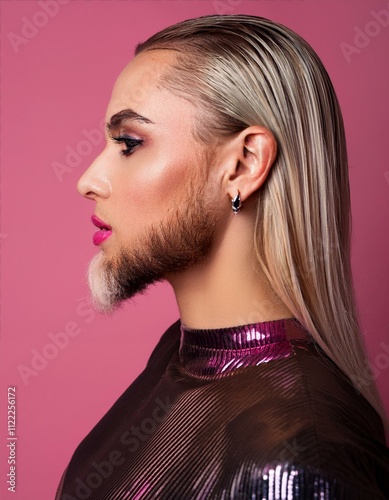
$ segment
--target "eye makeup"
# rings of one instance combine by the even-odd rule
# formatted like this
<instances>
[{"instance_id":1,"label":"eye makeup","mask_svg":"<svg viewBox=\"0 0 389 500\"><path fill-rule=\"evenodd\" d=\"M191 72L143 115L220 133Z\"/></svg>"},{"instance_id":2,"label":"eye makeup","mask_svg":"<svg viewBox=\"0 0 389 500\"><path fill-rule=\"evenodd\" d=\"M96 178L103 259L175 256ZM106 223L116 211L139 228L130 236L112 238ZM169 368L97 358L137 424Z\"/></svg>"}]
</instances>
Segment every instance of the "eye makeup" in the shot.
<instances>
[{"instance_id":1,"label":"eye makeup","mask_svg":"<svg viewBox=\"0 0 389 500\"><path fill-rule=\"evenodd\" d=\"M119 136L110 136L110 137L116 144L120 144L124 143L126 145L126 149L120 150L120 154L124 156L128 156L132 154L133 153L135 148L140 145L144 142L143 139L137 139L128 135L124 134L120 134Z\"/></svg>"}]
</instances>

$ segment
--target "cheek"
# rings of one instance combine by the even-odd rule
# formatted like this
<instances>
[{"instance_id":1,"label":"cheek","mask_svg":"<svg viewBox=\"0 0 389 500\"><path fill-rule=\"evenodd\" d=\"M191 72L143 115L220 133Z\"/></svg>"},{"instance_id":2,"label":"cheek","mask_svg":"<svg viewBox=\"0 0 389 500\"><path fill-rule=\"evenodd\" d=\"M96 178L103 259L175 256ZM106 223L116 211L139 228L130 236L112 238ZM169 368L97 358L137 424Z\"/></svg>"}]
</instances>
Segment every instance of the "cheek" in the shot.
<instances>
[{"instance_id":1,"label":"cheek","mask_svg":"<svg viewBox=\"0 0 389 500\"><path fill-rule=\"evenodd\" d=\"M124 169L115 181L114 189L116 193L115 200L116 212L120 211L122 220L129 224L134 229L164 219L164 214L185 202L189 187L194 181L195 168L199 168L194 157L188 159L188 154L173 152L166 152L164 155L160 153L139 155L129 159L128 166L124 165Z\"/></svg>"}]
</instances>

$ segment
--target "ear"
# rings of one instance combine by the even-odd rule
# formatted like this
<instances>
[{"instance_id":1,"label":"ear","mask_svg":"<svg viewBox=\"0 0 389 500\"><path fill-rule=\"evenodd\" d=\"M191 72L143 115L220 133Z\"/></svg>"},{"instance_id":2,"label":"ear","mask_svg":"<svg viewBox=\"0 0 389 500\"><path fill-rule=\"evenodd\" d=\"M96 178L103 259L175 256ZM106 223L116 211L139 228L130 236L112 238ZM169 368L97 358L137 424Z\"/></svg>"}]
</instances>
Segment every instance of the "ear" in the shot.
<instances>
[{"instance_id":1,"label":"ear","mask_svg":"<svg viewBox=\"0 0 389 500\"><path fill-rule=\"evenodd\" d=\"M239 191L242 202L246 200L251 194L259 189L265 181L276 158L277 152L277 144L273 134L269 129L261 126L250 126L244 130L233 140L233 144L229 151L230 160L226 169L224 180L226 184L227 193L232 199Z\"/></svg>"}]
</instances>

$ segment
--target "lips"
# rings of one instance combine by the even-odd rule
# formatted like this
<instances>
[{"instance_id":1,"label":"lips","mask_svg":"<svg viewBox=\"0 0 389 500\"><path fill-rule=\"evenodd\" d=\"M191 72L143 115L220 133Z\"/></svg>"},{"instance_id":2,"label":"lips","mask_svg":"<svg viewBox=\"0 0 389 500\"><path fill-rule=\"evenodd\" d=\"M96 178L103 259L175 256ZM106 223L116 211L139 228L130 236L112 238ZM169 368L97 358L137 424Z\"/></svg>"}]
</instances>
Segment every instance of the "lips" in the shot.
<instances>
[{"instance_id":1,"label":"lips","mask_svg":"<svg viewBox=\"0 0 389 500\"><path fill-rule=\"evenodd\" d=\"M94 225L99 229L93 236L93 243L97 246L103 243L112 233L112 227L94 215L92 215L91 220Z\"/></svg>"}]
</instances>

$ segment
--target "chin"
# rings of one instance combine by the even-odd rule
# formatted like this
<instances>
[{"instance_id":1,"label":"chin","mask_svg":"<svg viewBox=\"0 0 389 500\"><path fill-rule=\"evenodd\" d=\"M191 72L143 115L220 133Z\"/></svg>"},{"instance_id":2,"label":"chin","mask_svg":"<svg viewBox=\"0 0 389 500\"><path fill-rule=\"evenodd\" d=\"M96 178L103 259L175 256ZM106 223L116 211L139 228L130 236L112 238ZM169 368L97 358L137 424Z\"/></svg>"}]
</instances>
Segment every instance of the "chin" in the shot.
<instances>
[{"instance_id":1,"label":"chin","mask_svg":"<svg viewBox=\"0 0 389 500\"><path fill-rule=\"evenodd\" d=\"M88 281L93 305L96 310L102 313L111 314L119 308L121 304L121 301L117 300L117 294L115 293L114 278L108 271L107 273L105 258L104 254L101 252L94 256L89 265L88 272Z\"/></svg>"}]
</instances>

